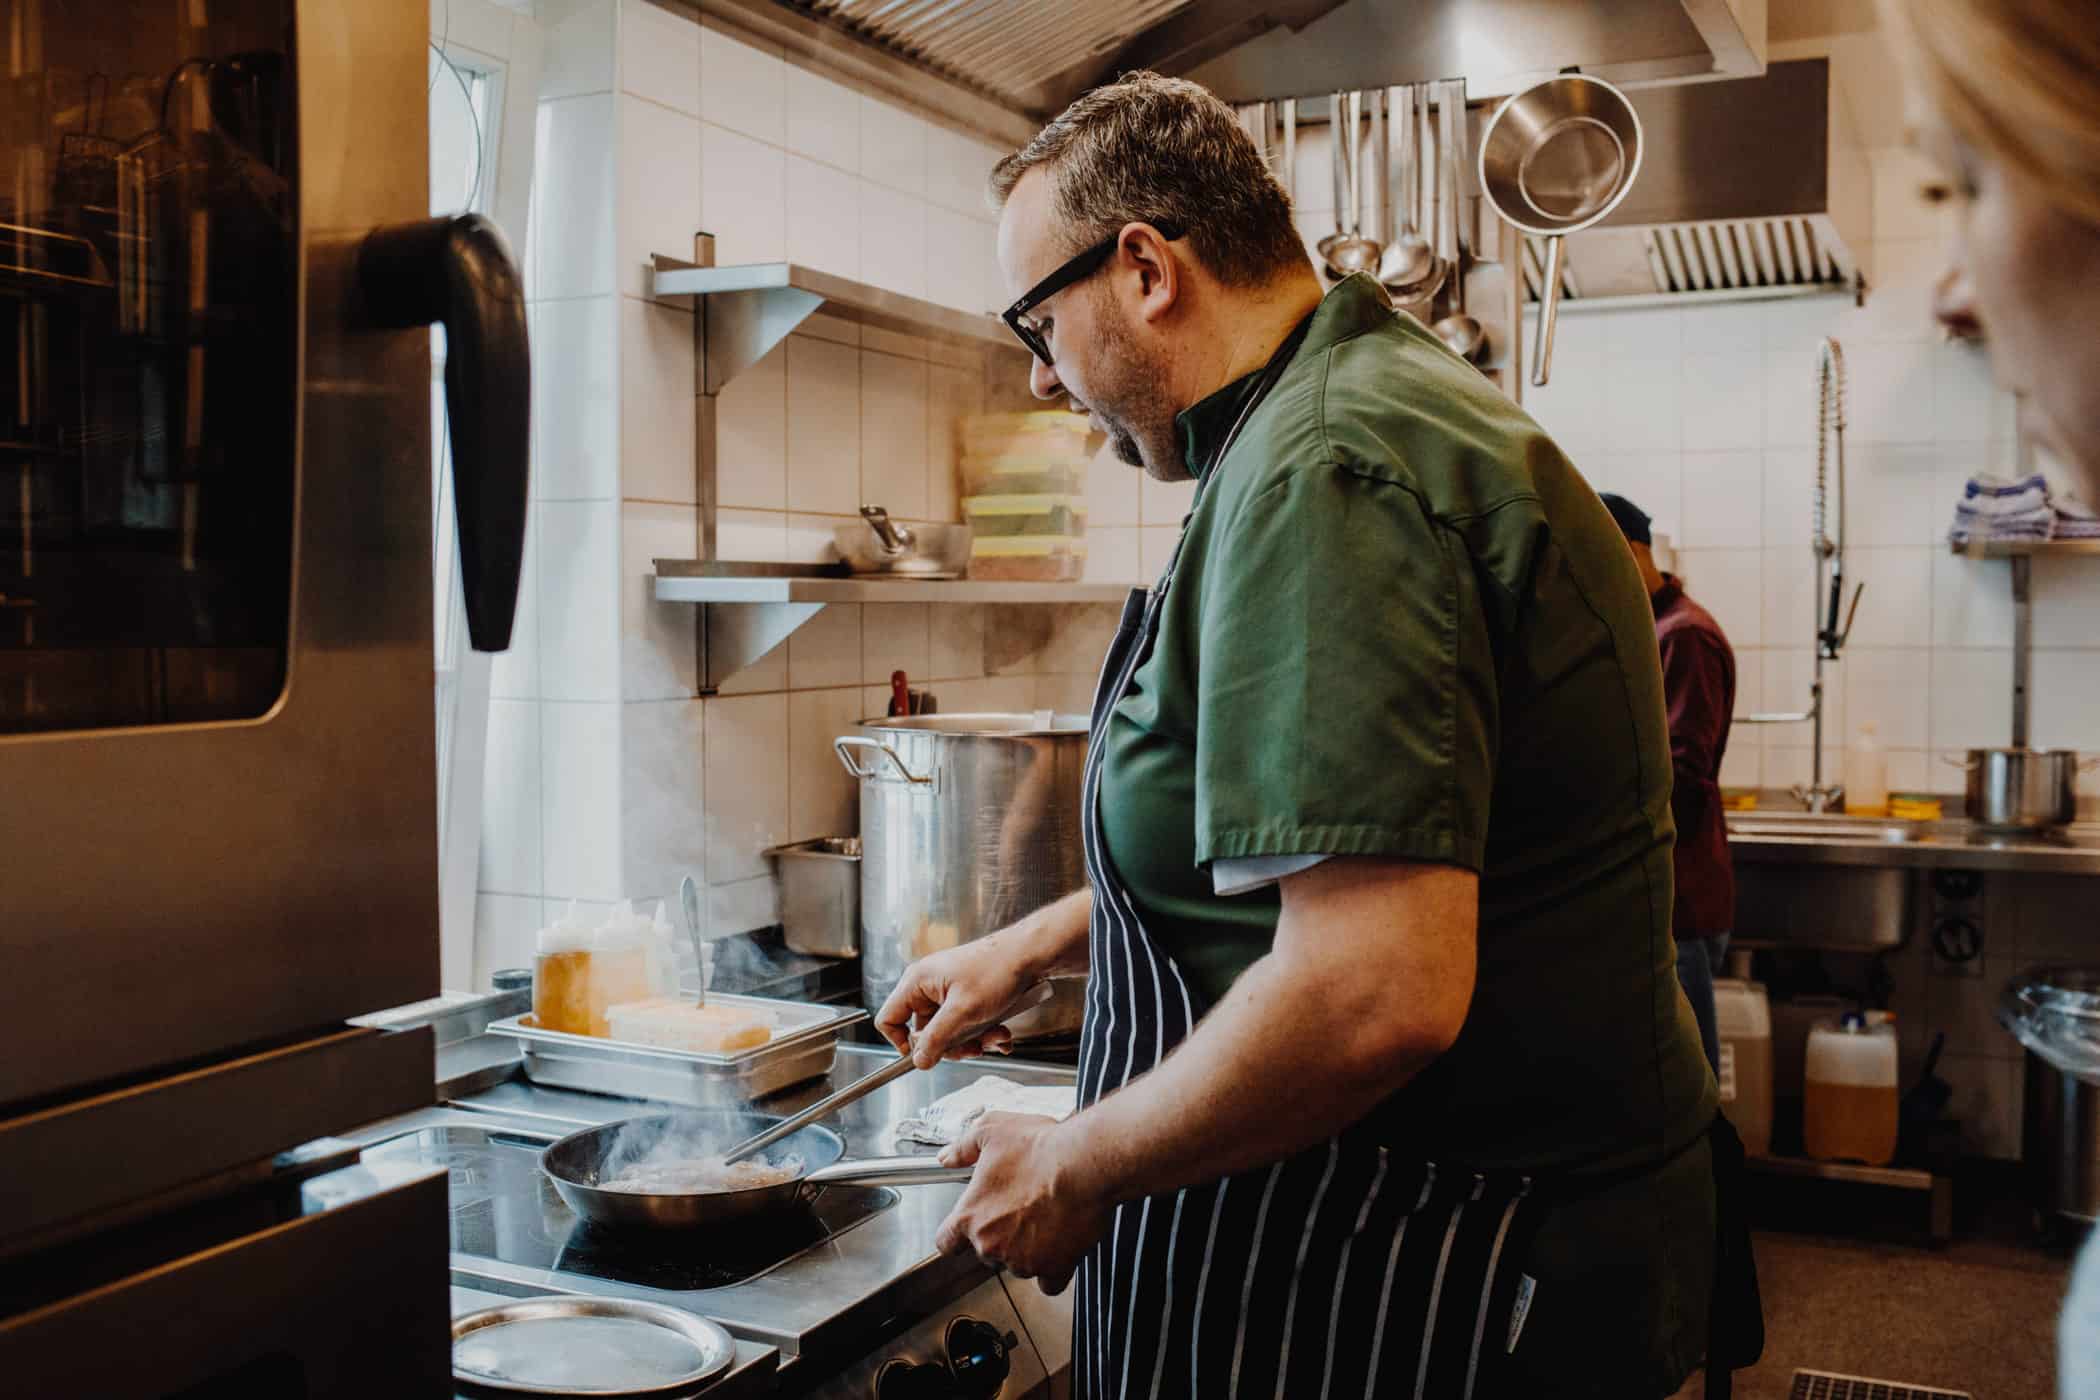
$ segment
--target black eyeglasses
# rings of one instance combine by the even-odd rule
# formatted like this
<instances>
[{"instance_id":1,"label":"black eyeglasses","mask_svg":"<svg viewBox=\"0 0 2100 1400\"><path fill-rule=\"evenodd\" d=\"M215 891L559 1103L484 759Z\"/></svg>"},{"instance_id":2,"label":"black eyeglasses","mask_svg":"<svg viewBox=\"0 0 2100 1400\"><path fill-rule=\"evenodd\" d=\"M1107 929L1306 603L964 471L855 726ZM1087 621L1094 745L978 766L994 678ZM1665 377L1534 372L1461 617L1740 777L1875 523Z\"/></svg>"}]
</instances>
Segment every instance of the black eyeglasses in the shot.
<instances>
[{"instance_id":1,"label":"black eyeglasses","mask_svg":"<svg viewBox=\"0 0 2100 1400\"><path fill-rule=\"evenodd\" d=\"M1026 347L1046 366L1054 364L1048 340L1052 322L1049 318L1037 319L1027 314L1051 297L1090 275L1106 262L1119 244L1122 231L1120 227L1117 232L1077 254L1039 282L1001 314L1001 318ZM1180 228L1169 225L1157 225L1157 230L1162 238L1170 242L1185 236Z\"/></svg>"}]
</instances>

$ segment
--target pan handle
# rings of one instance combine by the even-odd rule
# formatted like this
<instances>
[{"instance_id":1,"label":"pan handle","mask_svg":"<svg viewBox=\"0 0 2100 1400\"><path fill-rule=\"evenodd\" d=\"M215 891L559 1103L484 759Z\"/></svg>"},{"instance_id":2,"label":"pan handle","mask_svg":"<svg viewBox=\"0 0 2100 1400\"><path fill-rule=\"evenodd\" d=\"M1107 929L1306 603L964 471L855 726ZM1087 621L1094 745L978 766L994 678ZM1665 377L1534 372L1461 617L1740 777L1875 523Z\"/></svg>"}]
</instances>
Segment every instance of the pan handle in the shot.
<instances>
[{"instance_id":1,"label":"pan handle","mask_svg":"<svg viewBox=\"0 0 2100 1400\"><path fill-rule=\"evenodd\" d=\"M1564 251L1564 239L1558 235L1547 238L1548 253L1541 292L1541 309L1538 344L1531 381L1533 386L1545 386L1548 381L1557 316Z\"/></svg>"},{"instance_id":2,"label":"pan handle","mask_svg":"<svg viewBox=\"0 0 2100 1400\"><path fill-rule=\"evenodd\" d=\"M845 1161L811 1171L801 1178L803 1184L814 1186L833 1185L893 1186L961 1182L971 1179L975 1167L946 1167L931 1155L901 1155Z\"/></svg>"}]
</instances>

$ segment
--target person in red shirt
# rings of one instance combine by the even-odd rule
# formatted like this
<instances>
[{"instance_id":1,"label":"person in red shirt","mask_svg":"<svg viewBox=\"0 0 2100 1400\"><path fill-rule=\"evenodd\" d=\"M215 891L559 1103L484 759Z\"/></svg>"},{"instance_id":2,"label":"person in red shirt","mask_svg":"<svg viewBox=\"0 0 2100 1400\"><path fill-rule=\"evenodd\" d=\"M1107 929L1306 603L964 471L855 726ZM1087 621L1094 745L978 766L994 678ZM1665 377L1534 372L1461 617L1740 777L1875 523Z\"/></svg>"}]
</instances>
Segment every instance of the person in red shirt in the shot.
<instances>
[{"instance_id":1,"label":"person in red shirt","mask_svg":"<svg viewBox=\"0 0 2100 1400\"><path fill-rule=\"evenodd\" d=\"M1606 494L1600 497L1626 537L1652 601L1662 664L1673 767L1672 811L1676 826L1674 926L1679 980L1696 1018L1707 1057L1718 1072L1719 1052L1714 1003L1714 979L1720 969L1734 920L1735 885L1720 794L1719 775L1735 702L1736 674L1733 650L1714 616L1686 595L1679 579L1660 570L1654 561L1650 516L1621 495Z\"/></svg>"}]
</instances>

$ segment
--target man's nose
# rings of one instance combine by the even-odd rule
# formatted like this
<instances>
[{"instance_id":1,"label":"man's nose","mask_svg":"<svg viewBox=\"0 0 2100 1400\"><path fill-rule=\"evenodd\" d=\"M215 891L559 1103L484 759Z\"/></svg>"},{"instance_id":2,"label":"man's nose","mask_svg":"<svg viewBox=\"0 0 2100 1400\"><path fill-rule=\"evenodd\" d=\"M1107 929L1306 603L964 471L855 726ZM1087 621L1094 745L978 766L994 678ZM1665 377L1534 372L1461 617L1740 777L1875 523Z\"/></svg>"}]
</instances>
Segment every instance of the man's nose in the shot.
<instances>
[{"instance_id":1,"label":"man's nose","mask_svg":"<svg viewBox=\"0 0 2100 1400\"><path fill-rule=\"evenodd\" d=\"M1966 270L1958 263L1953 263L1943 270L1933 287L1932 310L1935 318L1950 336L1960 339L1975 340L1983 338L1983 328L1975 303L1973 285Z\"/></svg>"},{"instance_id":2,"label":"man's nose","mask_svg":"<svg viewBox=\"0 0 2100 1400\"><path fill-rule=\"evenodd\" d=\"M1030 381L1031 390L1038 399L1049 399L1063 393L1063 388L1053 366L1046 364L1039 358L1032 358Z\"/></svg>"}]
</instances>

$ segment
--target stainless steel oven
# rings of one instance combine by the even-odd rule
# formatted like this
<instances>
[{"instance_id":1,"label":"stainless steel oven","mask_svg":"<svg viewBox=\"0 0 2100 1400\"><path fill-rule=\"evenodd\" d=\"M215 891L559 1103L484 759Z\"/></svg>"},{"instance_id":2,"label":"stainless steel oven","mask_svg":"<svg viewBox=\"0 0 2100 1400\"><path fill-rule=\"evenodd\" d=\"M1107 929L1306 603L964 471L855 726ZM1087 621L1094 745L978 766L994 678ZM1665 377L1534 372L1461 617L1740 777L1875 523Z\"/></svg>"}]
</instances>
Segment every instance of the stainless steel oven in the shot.
<instances>
[{"instance_id":1,"label":"stainless steel oven","mask_svg":"<svg viewBox=\"0 0 2100 1400\"><path fill-rule=\"evenodd\" d=\"M150 1263L153 1223L268 1198L227 1228L284 1242L354 1198L427 1191L427 1182L316 1177L299 1144L429 1099L428 1043L346 1025L347 1018L437 993L439 956L432 635L430 331L441 320L469 631L484 651L507 645L524 531L528 387L522 290L492 225L426 216L428 7L418 0L0 0L0 617L0 1265L110 1252ZM0 1295L0 1366L70 1302L48 1267L41 1285ZM216 1250L194 1219L174 1249ZM131 1275L82 1272L83 1298ZM320 1362L296 1394L331 1394ZM420 1282L443 1315L442 1268ZM439 1260L435 1241L403 1256ZM208 1348L188 1371L211 1377Z\"/></svg>"}]
</instances>

